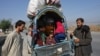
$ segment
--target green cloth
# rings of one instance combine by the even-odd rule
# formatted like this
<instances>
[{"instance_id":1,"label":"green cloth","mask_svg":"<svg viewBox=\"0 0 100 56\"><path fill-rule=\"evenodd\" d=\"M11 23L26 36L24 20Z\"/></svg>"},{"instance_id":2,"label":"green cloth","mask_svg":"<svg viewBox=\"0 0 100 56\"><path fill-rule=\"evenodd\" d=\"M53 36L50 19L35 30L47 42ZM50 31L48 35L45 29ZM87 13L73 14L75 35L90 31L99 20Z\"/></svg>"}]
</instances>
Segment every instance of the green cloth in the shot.
<instances>
[{"instance_id":1,"label":"green cloth","mask_svg":"<svg viewBox=\"0 0 100 56\"><path fill-rule=\"evenodd\" d=\"M41 37L43 42L47 41L46 40L46 35L43 33L41 33Z\"/></svg>"}]
</instances>

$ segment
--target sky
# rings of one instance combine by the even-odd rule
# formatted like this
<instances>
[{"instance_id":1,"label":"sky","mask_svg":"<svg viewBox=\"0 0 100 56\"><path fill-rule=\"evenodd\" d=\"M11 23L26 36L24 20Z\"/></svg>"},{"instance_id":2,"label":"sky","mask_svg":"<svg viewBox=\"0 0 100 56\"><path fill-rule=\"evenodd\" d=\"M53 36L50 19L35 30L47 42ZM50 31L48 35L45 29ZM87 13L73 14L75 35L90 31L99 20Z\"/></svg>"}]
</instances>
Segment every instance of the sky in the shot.
<instances>
[{"instance_id":1,"label":"sky","mask_svg":"<svg viewBox=\"0 0 100 56\"><path fill-rule=\"evenodd\" d=\"M66 16L67 22L71 22L69 23L74 22L75 22L76 19L80 17L84 18L86 22L91 23L100 23L100 0L60 0L61 2L62 7L65 18ZM0 20L5 19L9 19L13 22L17 22L15 21L22 19L20 20L29 21L28 17L27 19L27 15L26 11L27 13L27 8L29 0L7 0L9 1L5 0L0 0Z\"/></svg>"}]
</instances>

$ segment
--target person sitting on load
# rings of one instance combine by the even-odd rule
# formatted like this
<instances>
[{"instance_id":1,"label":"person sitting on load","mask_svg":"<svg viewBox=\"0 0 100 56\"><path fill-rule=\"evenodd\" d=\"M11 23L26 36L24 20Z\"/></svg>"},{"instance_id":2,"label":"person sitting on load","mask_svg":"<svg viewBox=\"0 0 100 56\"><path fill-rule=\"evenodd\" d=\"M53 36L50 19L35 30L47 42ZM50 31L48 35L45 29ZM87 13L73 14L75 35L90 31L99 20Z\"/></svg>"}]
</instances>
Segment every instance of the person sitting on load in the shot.
<instances>
[{"instance_id":1,"label":"person sitting on load","mask_svg":"<svg viewBox=\"0 0 100 56\"><path fill-rule=\"evenodd\" d=\"M33 20L36 15L40 9L41 9L45 6L48 5L52 5L57 7L57 9L58 7L61 12L61 5L59 0L30 0L28 6L27 11L27 15L29 19Z\"/></svg>"},{"instance_id":2,"label":"person sitting on load","mask_svg":"<svg viewBox=\"0 0 100 56\"><path fill-rule=\"evenodd\" d=\"M65 34L65 30L63 25L61 21L59 19L56 23L56 27L54 31L55 36L54 36L56 43L63 42L61 41L65 40L66 35Z\"/></svg>"},{"instance_id":3,"label":"person sitting on load","mask_svg":"<svg viewBox=\"0 0 100 56\"><path fill-rule=\"evenodd\" d=\"M37 29L38 31L34 37L35 37L35 45L38 46L44 46L46 41L45 29L45 25L43 21L42 20L38 20L37 26L38 25Z\"/></svg>"},{"instance_id":4,"label":"person sitting on load","mask_svg":"<svg viewBox=\"0 0 100 56\"><path fill-rule=\"evenodd\" d=\"M52 30L50 34L49 35L49 36L46 37L46 45L52 45L56 44L54 37L54 32Z\"/></svg>"}]
</instances>

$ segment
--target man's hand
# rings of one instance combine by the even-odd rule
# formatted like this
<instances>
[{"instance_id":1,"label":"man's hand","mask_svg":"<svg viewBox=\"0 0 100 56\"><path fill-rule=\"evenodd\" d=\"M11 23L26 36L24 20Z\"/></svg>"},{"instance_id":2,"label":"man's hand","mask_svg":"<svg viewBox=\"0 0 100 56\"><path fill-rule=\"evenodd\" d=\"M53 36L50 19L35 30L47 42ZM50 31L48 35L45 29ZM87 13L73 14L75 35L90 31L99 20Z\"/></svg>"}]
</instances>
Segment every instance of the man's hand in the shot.
<instances>
[{"instance_id":1,"label":"man's hand","mask_svg":"<svg viewBox=\"0 0 100 56\"><path fill-rule=\"evenodd\" d=\"M35 17L37 15L34 13L32 13L32 16Z\"/></svg>"},{"instance_id":2,"label":"man's hand","mask_svg":"<svg viewBox=\"0 0 100 56\"><path fill-rule=\"evenodd\" d=\"M76 43L79 43L80 41L80 39L78 38L76 39L74 39L75 44Z\"/></svg>"},{"instance_id":3,"label":"man's hand","mask_svg":"<svg viewBox=\"0 0 100 56\"><path fill-rule=\"evenodd\" d=\"M73 36L75 34L73 32L69 34Z\"/></svg>"},{"instance_id":4,"label":"man's hand","mask_svg":"<svg viewBox=\"0 0 100 56\"><path fill-rule=\"evenodd\" d=\"M51 4L50 5L59 3L61 1L57 0L47 0L47 4Z\"/></svg>"},{"instance_id":5,"label":"man's hand","mask_svg":"<svg viewBox=\"0 0 100 56\"><path fill-rule=\"evenodd\" d=\"M28 18L32 20L33 20L36 14L34 13L30 14L32 15L28 15Z\"/></svg>"},{"instance_id":6,"label":"man's hand","mask_svg":"<svg viewBox=\"0 0 100 56\"><path fill-rule=\"evenodd\" d=\"M72 39L74 35L73 33L70 33L70 38Z\"/></svg>"}]
</instances>

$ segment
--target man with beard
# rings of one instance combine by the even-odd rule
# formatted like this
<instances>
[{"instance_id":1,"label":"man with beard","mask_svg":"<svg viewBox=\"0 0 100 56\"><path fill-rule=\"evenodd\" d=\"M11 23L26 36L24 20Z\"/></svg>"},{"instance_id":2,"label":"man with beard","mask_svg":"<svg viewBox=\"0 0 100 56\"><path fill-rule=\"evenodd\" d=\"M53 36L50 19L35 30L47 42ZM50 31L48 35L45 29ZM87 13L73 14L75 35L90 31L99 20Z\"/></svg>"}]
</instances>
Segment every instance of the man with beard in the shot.
<instances>
[{"instance_id":1,"label":"man with beard","mask_svg":"<svg viewBox=\"0 0 100 56\"><path fill-rule=\"evenodd\" d=\"M74 30L73 34L70 34L75 37L74 42L75 44L79 44L77 45L75 45L75 56L91 56L92 50L91 44L92 40L92 39L89 26L85 25L84 24L84 19L83 18L79 18L76 20L77 26L78 27Z\"/></svg>"},{"instance_id":2,"label":"man with beard","mask_svg":"<svg viewBox=\"0 0 100 56\"><path fill-rule=\"evenodd\" d=\"M2 56L22 56L22 49L23 45L22 47L23 43L23 42L20 32L22 32L23 31L25 26L25 22L21 20L20 20L16 22L15 26L15 30L9 34L8 35L2 48Z\"/></svg>"}]
</instances>

